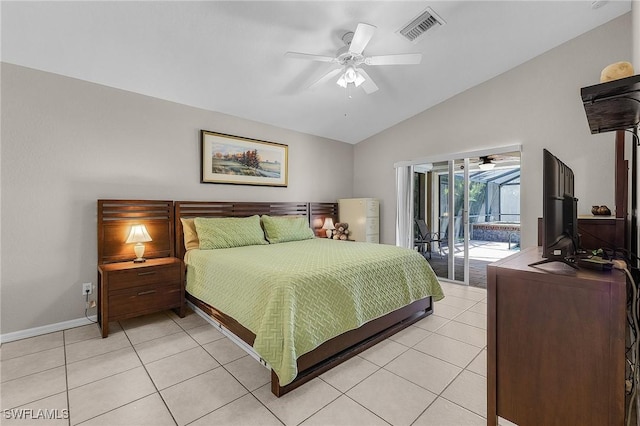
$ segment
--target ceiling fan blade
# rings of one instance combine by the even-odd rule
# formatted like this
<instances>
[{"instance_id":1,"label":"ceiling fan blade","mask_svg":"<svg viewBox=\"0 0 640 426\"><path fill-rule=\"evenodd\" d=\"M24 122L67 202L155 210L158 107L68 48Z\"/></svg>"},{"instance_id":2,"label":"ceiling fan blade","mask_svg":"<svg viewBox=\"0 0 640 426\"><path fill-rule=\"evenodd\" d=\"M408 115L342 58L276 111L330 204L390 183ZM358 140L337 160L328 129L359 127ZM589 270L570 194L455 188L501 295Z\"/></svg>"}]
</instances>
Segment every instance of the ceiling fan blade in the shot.
<instances>
[{"instance_id":1,"label":"ceiling fan blade","mask_svg":"<svg viewBox=\"0 0 640 426\"><path fill-rule=\"evenodd\" d=\"M349 52L356 54L361 54L372 37L376 29L376 27L372 25L361 23L359 23L357 27L352 40L349 48Z\"/></svg>"},{"instance_id":2,"label":"ceiling fan blade","mask_svg":"<svg viewBox=\"0 0 640 426\"><path fill-rule=\"evenodd\" d=\"M371 94L379 89L368 74L362 69L357 69L356 71L365 78L364 83L363 81L360 85L367 94Z\"/></svg>"},{"instance_id":3,"label":"ceiling fan blade","mask_svg":"<svg viewBox=\"0 0 640 426\"><path fill-rule=\"evenodd\" d=\"M373 56L366 58L364 63L368 65L394 65L417 64L421 64L422 54L420 53L415 53L413 54L401 54L391 55Z\"/></svg>"},{"instance_id":4,"label":"ceiling fan blade","mask_svg":"<svg viewBox=\"0 0 640 426\"><path fill-rule=\"evenodd\" d=\"M296 59L309 60L313 61L328 62L334 62L337 58L327 56L302 53L294 52L286 52L285 57Z\"/></svg>"},{"instance_id":5,"label":"ceiling fan blade","mask_svg":"<svg viewBox=\"0 0 640 426\"><path fill-rule=\"evenodd\" d=\"M313 89L329 80L339 74L342 70L342 68L337 68L328 72L315 82L309 86L309 89Z\"/></svg>"}]
</instances>

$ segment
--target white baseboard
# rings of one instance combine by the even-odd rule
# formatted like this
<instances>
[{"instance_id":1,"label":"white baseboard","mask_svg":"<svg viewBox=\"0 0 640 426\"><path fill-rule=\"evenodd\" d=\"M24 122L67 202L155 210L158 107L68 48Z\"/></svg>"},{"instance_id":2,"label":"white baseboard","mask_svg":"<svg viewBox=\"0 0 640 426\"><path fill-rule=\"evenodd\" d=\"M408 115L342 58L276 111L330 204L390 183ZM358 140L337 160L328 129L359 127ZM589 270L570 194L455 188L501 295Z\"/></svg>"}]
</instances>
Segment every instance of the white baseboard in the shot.
<instances>
[{"instance_id":1,"label":"white baseboard","mask_svg":"<svg viewBox=\"0 0 640 426\"><path fill-rule=\"evenodd\" d=\"M4 334L0 334L0 343L7 343L13 341L37 336L50 333L77 327L94 323L98 319L95 314L88 319L85 317L76 319L38 327L28 329Z\"/></svg>"}]
</instances>

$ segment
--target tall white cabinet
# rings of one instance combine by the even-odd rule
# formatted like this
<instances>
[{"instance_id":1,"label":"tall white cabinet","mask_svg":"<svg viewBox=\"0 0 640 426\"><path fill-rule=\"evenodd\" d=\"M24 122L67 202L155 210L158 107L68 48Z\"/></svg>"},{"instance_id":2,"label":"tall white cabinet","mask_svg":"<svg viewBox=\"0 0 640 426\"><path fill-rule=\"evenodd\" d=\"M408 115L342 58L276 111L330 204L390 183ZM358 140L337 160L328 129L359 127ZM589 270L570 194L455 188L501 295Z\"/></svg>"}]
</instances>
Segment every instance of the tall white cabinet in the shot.
<instances>
[{"instance_id":1,"label":"tall white cabinet","mask_svg":"<svg viewBox=\"0 0 640 426\"><path fill-rule=\"evenodd\" d=\"M364 242L379 243L379 200L372 198L354 198L350 199L338 199L339 209L339 216L340 222L345 222L349 224L349 229L352 234L348 237L356 241Z\"/></svg>"}]
</instances>

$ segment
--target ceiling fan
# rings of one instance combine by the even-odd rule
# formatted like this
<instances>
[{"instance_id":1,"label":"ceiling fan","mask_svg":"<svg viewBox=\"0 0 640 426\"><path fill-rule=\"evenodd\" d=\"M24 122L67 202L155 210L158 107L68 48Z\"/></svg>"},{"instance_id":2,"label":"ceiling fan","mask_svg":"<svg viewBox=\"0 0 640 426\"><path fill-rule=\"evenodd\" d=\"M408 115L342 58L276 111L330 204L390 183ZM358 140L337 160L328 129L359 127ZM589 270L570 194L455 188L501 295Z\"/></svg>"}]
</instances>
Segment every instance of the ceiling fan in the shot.
<instances>
[{"instance_id":1,"label":"ceiling fan","mask_svg":"<svg viewBox=\"0 0 640 426\"><path fill-rule=\"evenodd\" d=\"M338 67L329 71L308 88L314 88L339 75L336 83L346 89L350 83L357 87L361 86L368 95L378 90L378 88L371 78L361 66L420 64L422 57L422 53L400 54L364 57L363 52L376 30L375 26L359 22L355 32L348 32L341 37L346 46L339 49L334 57L294 52L286 52L285 56L290 58L324 62L337 63Z\"/></svg>"}]
</instances>

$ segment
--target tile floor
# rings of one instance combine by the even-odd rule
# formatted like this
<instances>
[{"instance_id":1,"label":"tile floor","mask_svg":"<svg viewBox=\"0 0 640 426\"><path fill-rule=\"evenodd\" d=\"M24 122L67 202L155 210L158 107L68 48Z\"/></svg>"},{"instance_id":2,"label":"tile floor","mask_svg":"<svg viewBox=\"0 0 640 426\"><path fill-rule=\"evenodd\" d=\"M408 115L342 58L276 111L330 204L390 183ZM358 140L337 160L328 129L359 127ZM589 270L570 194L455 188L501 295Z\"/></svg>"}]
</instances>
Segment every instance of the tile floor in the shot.
<instances>
[{"instance_id":1,"label":"tile floor","mask_svg":"<svg viewBox=\"0 0 640 426\"><path fill-rule=\"evenodd\" d=\"M486 290L444 283L446 298L436 304L435 313L281 398L271 395L269 372L193 311L182 320L170 311L111 324L110 337L101 339L96 324L4 344L0 348L0 408L4 410L16 408L32 409L33 416L46 409L59 419L30 421L9 419L6 411L2 411L1 424L74 425L250 425L254 424L271 425L486 425Z\"/></svg>"}]
</instances>

